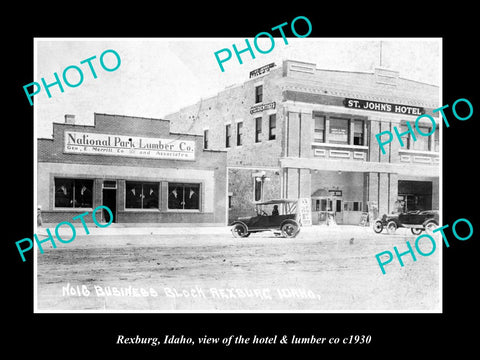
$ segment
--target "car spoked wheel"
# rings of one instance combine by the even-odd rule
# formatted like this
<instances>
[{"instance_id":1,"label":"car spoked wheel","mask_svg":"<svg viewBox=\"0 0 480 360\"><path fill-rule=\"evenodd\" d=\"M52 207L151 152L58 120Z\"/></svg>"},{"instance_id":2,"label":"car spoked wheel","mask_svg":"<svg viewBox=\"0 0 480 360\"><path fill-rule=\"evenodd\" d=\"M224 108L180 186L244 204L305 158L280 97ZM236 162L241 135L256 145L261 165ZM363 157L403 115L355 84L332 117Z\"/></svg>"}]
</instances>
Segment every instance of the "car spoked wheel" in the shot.
<instances>
[{"instance_id":1,"label":"car spoked wheel","mask_svg":"<svg viewBox=\"0 0 480 360\"><path fill-rule=\"evenodd\" d=\"M232 228L231 230L234 237L238 238L241 237L247 237L250 235L247 230L244 224L235 224Z\"/></svg>"},{"instance_id":2,"label":"car spoked wheel","mask_svg":"<svg viewBox=\"0 0 480 360\"><path fill-rule=\"evenodd\" d=\"M387 232L390 234L394 234L397 228L397 224L393 221L389 221L391 222L388 222L386 228L387 228Z\"/></svg>"},{"instance_id":3,"label":"car spoked wheel","mask_svg":"<svg viewBox=\"0 0 480 360\"><path fill-rule=\"evenodd\" d=\"M294 238L297 234L299 230L298 225L291 223L287 223L281 226L281 232L284 237L290 238Z\"/></svg>"},{"instance_id":4,"label":"car spoked wheel","mask_svg":"<svg viewBox=\"0 0 480 360\"><path fill-rule=\"evenodd\" d=\"M375 233L381 233L383 229L383 225L381 221L377 220L378 221L375 221L373 225L373 229Z\"/></svg>"}]
</instances>

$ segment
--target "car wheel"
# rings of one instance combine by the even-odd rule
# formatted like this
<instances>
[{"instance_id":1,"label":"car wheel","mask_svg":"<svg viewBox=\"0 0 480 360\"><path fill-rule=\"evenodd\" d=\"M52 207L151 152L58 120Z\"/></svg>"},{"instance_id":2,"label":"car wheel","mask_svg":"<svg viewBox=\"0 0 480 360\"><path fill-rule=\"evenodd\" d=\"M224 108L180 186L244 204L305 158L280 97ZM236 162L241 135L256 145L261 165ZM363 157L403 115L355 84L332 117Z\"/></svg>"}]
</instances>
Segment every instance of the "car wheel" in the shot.
<instances>
[{"instance_id":1,"label":"car wheel","mask_svg":"<svg viewBox=\"0 0 480 360\"><path fill-rule=\"evenodd\" d=\"M234 237L248 237L250 234L247 229L245 225L241 224L235 224L232 228L231 230Z\"/></svg>"},{"instance_id":2,"label":"car wheel","mask_svg":"<svg viewBox=\"0 0 480 360\"><path fill-rule=\"evenodd\" d=\"M387 224L387 230L389 234L394 234L397 228L397 224L393 221L389 221Z\"/></svg>"},{"instance_id":3,"label":"car wheel","mask_svg":"<svg viewBox=\"0 0 480 360\"><path fill-rule=\"evenodd\" d=\"M373 229L375 233L381 233L383 229L383 225L381 221L380 220L376 220L378 221L375 221L373 225Z\"/></svg>"},{"instance_id":4,"label":"car wheel","mask_svg":"<svg viewBox=\"0 0 480 360\"><path fill-rule=\"evenodd\" d=\"M281 232L284 237L293 238L296 236L299 231L298 225L297 225L293 223L287 223L281 226Z\"/></svg>"},{"instance_id":5,"label":"car wheel","mask_svg":"<svg viewBox=\"0 0 480 360\"><path fill-rule=\"evenodd\" d=\"M411 228L411 231L413 235L419 235L423 230L424 229L418 228Z\"/></svg>"},{"instance_id":6,"label":"car wheel","mask_svg":"<svg viewBox=\"0 0 480 360\"><path fill-rule=\"evenodd\" d=\"M425 226L425 230L427 234L432 235L434 230L438 227L438 224L434 221L429 221Z\"/></svg>"}]
</instances>

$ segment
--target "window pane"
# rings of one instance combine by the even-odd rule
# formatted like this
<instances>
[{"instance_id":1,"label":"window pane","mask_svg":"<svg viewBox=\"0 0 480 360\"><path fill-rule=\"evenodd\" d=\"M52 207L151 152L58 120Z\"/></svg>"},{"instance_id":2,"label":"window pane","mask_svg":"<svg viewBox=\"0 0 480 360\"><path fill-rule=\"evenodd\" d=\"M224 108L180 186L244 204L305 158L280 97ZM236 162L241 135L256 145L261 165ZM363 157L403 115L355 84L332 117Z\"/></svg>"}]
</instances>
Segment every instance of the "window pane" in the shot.
<instances>
[{"instance_id":1,"label":"window pane","mask_svg":"<svg viewBox=\"0 0 480 360\"><path fill-rule=\"evenodd\" d=\"M142 184L138 182L126 182L126 202L125 207L128 208L141 208L142 202Z\"/></svg>"},{"instance_id":2,"label":"window pane","mask_svg":"<svg viewBox=\"0 0 480 360\"><path fill-rule=\"evenodd\" d=\"M256 87L255 88L255 103L258 103L263 101L263 86L261 85Z\"/></svg>"},{"instance_id":3,"label":"window pane","mask_svg":"<svg viewBox=\"0 0 480 360\"><path fill-rule=\"evenodd\" d=\"M143 208L158 208L159 206L159 199L158 194L159 184L157 183L143 183Z\"/></svg>"},{"instance_id":4,"label":"window pane","mask_svg":"<svg viewBox=\"0 0 480 360\"><path fill-rule=\"evenodd\" d=\"M260 201L262 197L262 183L261 178L257 177L254 180L254 200L256 201Z\"/></svg>"},{"instance_id":5,"label":"window pane","mask_svg":"<svg viewBox=\"0 0 480 360\"><path fill-rule=\"evenodd\" d=\"M191 184L173 183L169 183L168 204L168 209L200 209L200 184Z\"/></svg>"},{"instance_id":6,"label":"window pane","mask_svg":"<svg viewBox=\"0 0 480 360\"><path fill-rule=\"evenodd\" d=\"M336 202L336 212L340 212L342 211L341 202L342 201L338 200Z\"/></svg>"},{"instance_id":7,"label":"window pane","mask_svg":"<svg viewBox=\"0 0 480 360\"><path fill-rule=\"evenodd\" d=\"M255 142L260 142L260 137L262 130L262 118L260 117L255 119Z\"/></svg>"},{"instance_id":8,"label":"window pane","mask_svg":"<svg viewBox=\"0 0 480 360\"><path fill-rule=\"evenodd\" d=\"M433 136L434 136L434 149L432 149L436 152L439 152L439 147L440 135L438 127L437 128Z\"/></svg>"},{"instance_id":9,"label":"window pane","mask_svg":"<svg viewBox=\"0 0 480 360\"><path fill-rule=\"evenodd\" d=\"M185 195L184 202L184 209L199 209L199 194L200 186L197 184L185 184L184 197Z\"/></svg>"},{"instance_id":10,"label":"window pane","mask_svg":"<svg viewBox=\"0 0 480 360\"><path fill-rule=\"evenodd\" d=\"M354 123L354 145L364 145L364 124L363 120L355 120Z\"/></svg>"},{"instance_id":11,"label":"window pane","mask_svg":"<svg viewBox=\"0 0 480 360\"><path fill-rule=\"evenodd\" d=\"M74 202L73 200L74 207L88 207L88 208L92 207L92 201L93 195L92 197L93 191L92 193L93 187L93 180L74 180L74 187L75 190L74 195Z\"/></svg>"},{"instance_id":12,"label":"window pane","mask_svg":"<svg viewBox=\"0 0 480 360\"><path fill-rule=\"evenodd\" d=\"M169 183L168 200L168 208L171 209L183 209L184 207L184 188L182 184Z\"/></svg>"},{"instance_id":13,"label":"window pane","mask_svg":"<svg viewBox=\"0 0 480 360\"><path fill-rule=\"evenodd\" d=\"M324 211L328 210L327 209L327 200L325 199L321 199L321 209L319 210Z\"/></svg>"},{"instance_id":14,"label":"window pane","mask_svg":"<svg viewBox=\"0 0 480 360\"><path fill-rule=\"evenodd\" d=\"M430 135L426 137L419 134L417 135L416 136L416 141L412 142L412 149L422 151L428 151L429 149L429 141L431 137ZM430 132L431 129L427 127L419 127L420 132L425 134Z\"/></svg>"},{"instance_id":15,"label":"window pane","mask_svg":"<svg viewBox=\"0 0 480 360\"><path fill-rule=\"evenodd\" d=\"M362 210L360 208L359 202L353 202L353 211L358 211Z\"/></svg>"},{"instance_id":16,"label":"window pane","mask_svg":"<svg viewBox=\"0 0 480 360\"><path fill-rule=\"evenodd\" d=\"M208 130L204 130L204 149L208 149Z\"/></svg>"},{"instance_id":17,"label":"window pane","mask_svg":"<svg viewBox=\"0 0 480 360\"><path fill-rule=\"evenodd\" d=\"M344 144L348 144L349 134L349 119L331 118L330 121L329 142L334 143Z\"/></svg>"},{"instance_id":18,"label":"window pane","mask_svg":"<svg viewBox=\"0 0 480 360\"><path fill-rule=\"evenodd\" d=\"M55 207L73 207L73 196L74 198L73 189L73 185L74 181L71 179L55 179Z\"/></svg>"},{"instance_id":19,"label":"window pane","mask_svg":"<svg viewBox=\"0 0 480 360\"><path fill-rule=\"evenodd\" d=\"M276 137L276 114L273 114L269 116L269 140L274 140Z\"/></svg>"},{"instance_id":20,"label":"window pane","mask_svg":"<svg viewBox=\"0 0 480 360\"><path fill-rule=\"evenodd\" d=\"M244 123L241 122L237 123L237 146L241 146L242 144L242 136L243 124Z\"/></svg>"},{"instance_id":21,"label":"window pane","mask_svg":"<svg viewBox=\"0 0 480 360\"><path fill-rule=\"evenodd\" d=\"M403 148L406 149L410 149L410 133L406 133L408 134L401 136L401 137L403 144ZM401 125L400 128L400 132L403 133L407 132L409 130L407 126L408 125Z\"/></svg>"},{"instance_id":22,"label":"window pane","mask_svg":"<svg viewBox=\"0 0 480 360\"><path fill-rule=\"evenodd\" d=\"M315 131L320 131L325 129L325 116L315 115L314 114L315 127Z\"/></svg>"},{"instance_id":23,"label":"window pane","mask_svg":"<svg viewBox=\"0 0 480 360\"><path fill-rule=\"evenodd\" d=\"M225 145L226 147L230 147L231 130L231 125L226 125L226 141Z\"/></svg>"}]
</instances>

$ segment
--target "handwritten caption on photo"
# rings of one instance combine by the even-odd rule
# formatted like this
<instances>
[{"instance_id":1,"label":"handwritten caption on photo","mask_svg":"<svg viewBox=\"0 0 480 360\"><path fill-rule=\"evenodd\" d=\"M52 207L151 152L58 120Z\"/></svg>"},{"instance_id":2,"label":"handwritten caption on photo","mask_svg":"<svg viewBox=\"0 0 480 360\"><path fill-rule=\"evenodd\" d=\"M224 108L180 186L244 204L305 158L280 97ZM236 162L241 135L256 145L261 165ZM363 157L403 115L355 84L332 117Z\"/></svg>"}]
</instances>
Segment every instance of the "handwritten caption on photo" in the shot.
<instances>
[{"instance_id":1,"label":"handwritten caption on photo","mask_svg":"<svg viewBox=\"0 0 480 360\"><path fill-rule=\"evenodd\" d=\"M212 287L205 289L201 287L197 286L190 288L179 289L171 287L163 287L160 292L151 287L147 288L127 286L128 287L122 287L95 285L72 285L68 282L67 285L62 287L62 296L77 297L87 297L91 296L104 297L151 297L164 296L168 298L187 298L236 299L255 298L263 300L286 299L303 299L320 300L321 296L310 289L302 288L278 288L274 289L266 288L220 288Z\"/></svg>"}]
</instances>

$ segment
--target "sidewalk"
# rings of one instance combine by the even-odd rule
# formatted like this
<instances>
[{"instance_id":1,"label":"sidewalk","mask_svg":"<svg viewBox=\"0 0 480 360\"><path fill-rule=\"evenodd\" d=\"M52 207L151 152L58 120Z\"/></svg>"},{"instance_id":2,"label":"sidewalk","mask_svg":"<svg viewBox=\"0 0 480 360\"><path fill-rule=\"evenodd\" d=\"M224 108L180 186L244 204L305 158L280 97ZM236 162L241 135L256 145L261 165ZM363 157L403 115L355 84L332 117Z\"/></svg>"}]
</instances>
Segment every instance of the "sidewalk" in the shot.
<instances>
[{"instance_id":1,"label":"sidewalk","mask_svg":"<svg viewBox=\"0 0 480 360\"><path fill-rule=\"evenodd\" d=\"M231 235L231 226L213 226L210 224L164 224L138 223L128 223L120 224L114 223L106 227L99 227L93 223L88 223L87 227L90 235L103 235L107 236L116 235L177 235L181 234L190 235L204 235L208 234L215 235ZM314 225L312 226L301 226L301 233L316 233L318 232L323 234L338 233L352 234L370 232L373 234L373 230L369 226L365 227L353 225L334 225L330 226L324 225ZM55 228L58 224L48 223L37 228L36 234L46 236L46 228L50 229L50 231L55 237ZM70 237L72 233L71 227L64 225L58 229L58 233L62 236ZM86 235L85 229L81 223L73 223L77 236Z\"/></svg>"}]
</instances>

